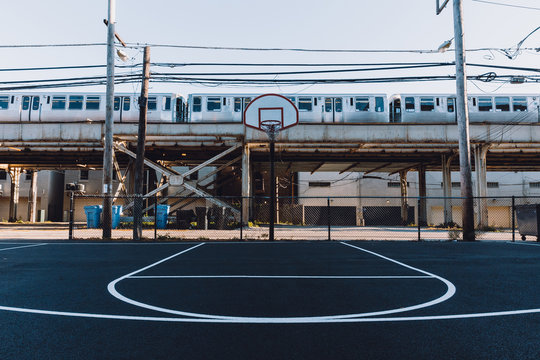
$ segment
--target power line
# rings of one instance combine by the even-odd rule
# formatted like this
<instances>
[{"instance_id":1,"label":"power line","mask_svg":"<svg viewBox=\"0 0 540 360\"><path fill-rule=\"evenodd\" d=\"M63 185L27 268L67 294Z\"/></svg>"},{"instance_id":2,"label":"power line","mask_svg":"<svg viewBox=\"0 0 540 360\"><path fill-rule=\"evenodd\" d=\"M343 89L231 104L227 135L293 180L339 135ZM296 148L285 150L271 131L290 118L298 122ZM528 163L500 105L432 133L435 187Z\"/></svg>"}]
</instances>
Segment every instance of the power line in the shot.
<instances>
[{"instance_id":1,"label":"power line","mask_svg":"<svg viewBox=\"0 0 540 360\"><path fill-rule=\"evenodd\" d=\"M473 1L483 3L488 3L486 4L505 6L510 7L527 9L534 10L540 10L540 8L531 7L518 5L514 5L505 3L501 3L497 2L482 0L471 0Z\"/></svg>"}]
</instances>

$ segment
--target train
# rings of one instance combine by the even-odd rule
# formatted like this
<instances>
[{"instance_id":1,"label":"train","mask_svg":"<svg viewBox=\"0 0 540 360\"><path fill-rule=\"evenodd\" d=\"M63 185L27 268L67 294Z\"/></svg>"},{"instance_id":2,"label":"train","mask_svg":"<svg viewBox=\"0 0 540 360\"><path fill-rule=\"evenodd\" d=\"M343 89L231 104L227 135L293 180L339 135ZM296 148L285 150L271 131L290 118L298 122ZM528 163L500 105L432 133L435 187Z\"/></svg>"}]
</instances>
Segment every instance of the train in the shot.
<instances>
[{"instance_id":1,"label":"train","mask_svg":"<svg viewBox=\"0 0 540 360\"><path fill-rule=\"evenodd\" d=\"M299 109L299 123L456 123L456 94L425 94L396 94L389 97L385 94L283 94ZM0 93L0 122L54 122L105 121L105 93ZM151 93L148 98L147 122L197 123L212 122L243 122L243 111L252 100L260 94L235 94L201 93L190 94L186 97L175 93ZM468 99L469 119L471 123L540 123L540 94L469 94ZM139 110L138 95L131 93L115 93L113 106L114 122L136 122L139 118Z\"/></svg>"}]
</instances>

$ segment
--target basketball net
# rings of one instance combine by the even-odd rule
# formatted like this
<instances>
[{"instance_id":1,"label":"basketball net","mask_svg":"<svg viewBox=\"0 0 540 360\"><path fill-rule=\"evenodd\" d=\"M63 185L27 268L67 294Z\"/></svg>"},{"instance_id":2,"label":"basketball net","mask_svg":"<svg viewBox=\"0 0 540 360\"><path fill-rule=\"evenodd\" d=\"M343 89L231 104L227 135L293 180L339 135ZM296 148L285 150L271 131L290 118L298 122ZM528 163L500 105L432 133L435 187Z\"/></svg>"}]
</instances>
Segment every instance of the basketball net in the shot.
<instances>
[{"instance_id":1,"label":"basketball net","mask_svg":"<svg viewBox=\"0 0 540 360\"><path fill-rule=\"evenodd\" d=\"M281 128L281 121L277 120L266 120L262 121L260 126L262 130L264 130L267 134L270 141L273 142L276 140L277 135L279 132Z\"/></svg>"}]
</instances>

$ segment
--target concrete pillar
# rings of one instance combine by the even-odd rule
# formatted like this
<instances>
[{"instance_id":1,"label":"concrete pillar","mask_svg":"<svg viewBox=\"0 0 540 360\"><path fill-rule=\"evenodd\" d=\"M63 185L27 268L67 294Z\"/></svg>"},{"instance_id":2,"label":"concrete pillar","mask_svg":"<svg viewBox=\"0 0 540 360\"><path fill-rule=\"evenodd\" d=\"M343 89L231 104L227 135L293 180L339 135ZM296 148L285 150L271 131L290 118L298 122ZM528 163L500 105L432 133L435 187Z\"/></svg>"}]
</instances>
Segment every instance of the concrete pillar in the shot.
<instances>
[{"instance_id":1,"label":"concrete pillar","mask_svg":"<svg viewBox=\"0 0 540 360\"><path fill-rule=\"evenodd\" d=\"M444 216L444 224L447 225L453 223L452 212L452 199L449 198L452 196L451 165L451 162L454 155L448 155L442 154L442 168L443 190L443 194L444 198L443 202Z\"/></svg>"},{"instance_id":2,"label":"concrete pillar","mask_svg":"<svg viewBox=\"0 0 540 360\"><path fill-rule=\"evenodd\" d=\"M487 153L490 146L483 144L479 144L474 147L475 172L476 174L476 187L477 205L478 227L481 228L486 228L488 225L487 192Z\"/></svg>"},{"instance_id":3,"label":"concrete pillar","mask_svg":"<svg viewBox=\"0 0 540 360\"><path fill-rule=\"evenodd\" d=\"M249 144L244 144L242 154L242 189L241 193L242 197L243 214L242 223L247 224L250 218L251 204L251 177L250 154L250 149Z\"/></svg>"},{"instance_id":4,"label":"concrete pillar","mask_svg":"<svg viewBox=\"0 0 540 360\"><path fill-rule=\"evenodd\" d=\"M426 172L425 165L420 165L418 169L419 193L420 200L418 212L419 216L419 223L422 227L427 225L427 202L426 198L427 194L426 177Z\"/></svg>"},{"instance_id":5,"label":"concrete pillar","mask_svg":"<svg viewBox=\"0 0 540 360\"><path fill-rule=\"evenodd\" d=\"M28 221L33 223L36 222L37 197L37 183L38 173L36 170L32 170L31 175L31 181L28 199Z\"/></svg>"},{"instance_id":6,"label":"concrete pillar","mask_svg":"<svg viewBox=\"0 0 540 360\"><path fill-rule=\"evenodd\" d=\"M17 221L17 215L19 199L20 189L20 182L21 168L10 168L9 171L11 178L11 190L10 194L9 217L9 222L13 222Z\"/></svg>"},{"instance_id":7,"label":"concrete pillar","mask_svg":"<svg viewBox=\"0 0 540 360\"><path fill-rule=\"evenodd\" d=\"M407 176L407 171L401 171L399 172L400 178L401 200L401 221L402 225L407 225L408 219L408 204L407 200L408 195Z\"/></svg>"}]
</instances>

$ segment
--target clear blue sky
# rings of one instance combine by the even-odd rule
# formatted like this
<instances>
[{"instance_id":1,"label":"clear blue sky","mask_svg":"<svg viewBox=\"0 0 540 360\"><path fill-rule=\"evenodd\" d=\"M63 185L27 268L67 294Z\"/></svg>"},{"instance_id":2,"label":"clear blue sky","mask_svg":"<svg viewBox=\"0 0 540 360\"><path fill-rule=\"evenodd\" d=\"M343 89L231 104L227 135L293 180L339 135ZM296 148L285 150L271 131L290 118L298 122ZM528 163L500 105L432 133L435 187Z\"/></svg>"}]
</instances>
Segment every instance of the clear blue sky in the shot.
<instances>
[{"instance_id":1,"label":"clear blue sky","mask_svg":"<svg viewBox=\"0 0 540 360\"><path fill-rule=\"evenodd\" d=\"M274 0L270 2L239 0L164 1L116 0L117 22L116 29L125 42L208 46L344 49L436 49L443 41L453 37L452 0L441 15L435 16L435 0L336 0L332 1L308 0ZM20 44L105 43L107 30L101 19L107 18L107 0L80 1L70 0L19 0L3 2L3 34L1 45ZM283 52L250 52L153 48L151 52L152 62L262 62L337 63L454 61L454 53L434 54L338 54ZM540 23L540 10L516 8L464 0L465 48L512 48ZM455 83L449 81L435 83L330 85L254 88L209 87L186 84L151 84L151 91L179 92L185 94L196 92L341 92L346 93L455 92ZM102 47L80 48L1 49L0 68L102 64L106 63L106 48ZM524 52L514 60L509 60L500 53L487 51L467 53L467 62L498 65L540 67L540 52ZM34 79L94 75L105 75L105 69L93 70L24 72L2 73L3 80ZM540 84L519 85L475 83L480 89L469 82L468 91L472 93L497 91L501 93L540 93ZM453 67L442 70L415 70L378 73L369 76L403 76L433 74L454 74ZM496 2L540 8L540 0L491 0ZM540 47L540 29L524 43L523 47ZM134 64L142 62L142 52L137 49L126 49ZM104 86L90 88L60 89L51 91L105 91ZM189 68L190 71L233 71L239 68ZM141 91L138 84L117 86L116 91ZM491 70L468 68L469 75L480 74ZM368 75L360 73L339 75L345 77L364 77ZM503 75L508 70L492 70ZM153 71L174 71L160 68ZM127 72L118 68L117 73Z\"/></svg>"}]
</instances>

